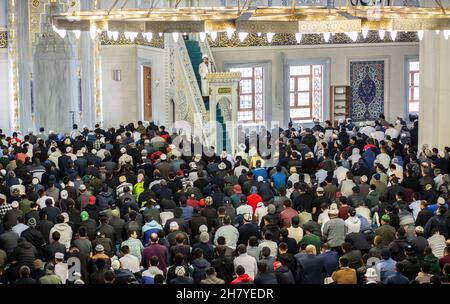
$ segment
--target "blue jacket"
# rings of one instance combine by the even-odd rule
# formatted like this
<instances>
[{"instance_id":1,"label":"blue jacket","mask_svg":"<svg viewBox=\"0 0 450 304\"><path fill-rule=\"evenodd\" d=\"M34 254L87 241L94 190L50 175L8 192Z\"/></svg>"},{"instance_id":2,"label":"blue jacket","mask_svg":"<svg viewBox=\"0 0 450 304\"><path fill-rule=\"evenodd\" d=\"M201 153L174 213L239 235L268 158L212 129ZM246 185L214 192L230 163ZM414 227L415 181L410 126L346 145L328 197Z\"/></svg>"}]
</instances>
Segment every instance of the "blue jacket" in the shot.
<instances>
[{"instance_id":1,"label":"blue jacket","mask_svg":"<svg viewBox=\"0 0 450 304\"><path fill-rule=\"evenodd\" d=\"M300 253L295 256L297 263L297 270L296 279L297 283L304 284L324 284L323 270L324 272L324 264L322 259L318 256L308 255L304 253Z\"/></svg>"},{"instance_id":2,"label":"blue jacket","mask_svg":"<svg viewBox=\"0 0 450 304\"><path fill-rule=\"evenodd\" d=\"M324 277L330 277L334 271L338 270L339 268L339 257L337 252L335 251L329 251L321 254L318 256L322 259L324 267Z\"/></svg>"}]
</instances>

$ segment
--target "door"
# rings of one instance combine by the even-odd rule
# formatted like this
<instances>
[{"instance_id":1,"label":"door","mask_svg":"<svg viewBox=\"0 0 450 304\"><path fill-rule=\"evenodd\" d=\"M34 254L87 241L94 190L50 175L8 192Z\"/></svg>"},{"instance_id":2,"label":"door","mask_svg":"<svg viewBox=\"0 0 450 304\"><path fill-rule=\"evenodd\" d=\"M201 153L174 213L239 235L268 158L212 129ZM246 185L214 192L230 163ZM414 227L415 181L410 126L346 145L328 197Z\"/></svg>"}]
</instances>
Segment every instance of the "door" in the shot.
<instances>
[{"instance_id":1,"label":"door","mask_svg":"<svg viewBox=\"0 0 450 304\"><path fill-rule=\"evenodd\" d=\"M143 103L144 101L143 109L144 107L144 121L151 121L153 120L152 113L152 85L151 68L149 67L145 67L144 65L143 70L143 83L144 95L143 93L144 98Z\"/></svg>"}]
</instances>

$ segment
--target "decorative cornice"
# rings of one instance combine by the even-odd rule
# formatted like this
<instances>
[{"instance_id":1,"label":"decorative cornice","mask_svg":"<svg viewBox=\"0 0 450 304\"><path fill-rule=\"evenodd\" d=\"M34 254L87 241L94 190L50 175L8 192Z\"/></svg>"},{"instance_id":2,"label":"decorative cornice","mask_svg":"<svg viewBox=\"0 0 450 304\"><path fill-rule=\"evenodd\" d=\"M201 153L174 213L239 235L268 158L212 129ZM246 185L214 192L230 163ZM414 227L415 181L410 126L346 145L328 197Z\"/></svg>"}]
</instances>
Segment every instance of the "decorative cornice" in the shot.
<instances>
[{"instance_id":1,"label":"decorative cornice","mask_svg":"<svg viewBox=\"0 0 450 304\"><path fill-rule=\"evenodd\" d=\"M211 48L220 47L246 47L267 46L302 45L321 45L344 44L362 44L385 43L387 44L397 42L419 42L416 32L399 32L395 41L390 38L387 33L384 40L380 40L378 33L375 31L370 31L366 39L364 39L360 33L356 42L355 42L346 35L342 33L338 33L331 37L328 43L326 42L321 34L304 34L300 44L296 40L295 34L275 34L271 43L268 42L264 34L259 37L255 34L249 34L247 38L241 43L236 33L234 35L230 41L225 33L220 33L216 41L212 41L210 37L208 37L209 43Z\"/></svg>"},{"instance_id":2,"label":"decorative cornice","mask_svg":"<svg viewBox=\"0 0 450 304\"><path fill-rule=\"evenodd\" d=\"M110 39L107 34L107 32L101 32L103 33L99 36L101 45L137 45L148 46L157 48L164 49L164 36L159 37L159 35L154 36L150 43L140 34L138 36L134 41L129 40L131 39L126 39L124 33L120 33L119 36L118 40Z\"/></svg>"},{"instance_id":3,"label":"decorative cornice","mask_svg":"<svg viewBox=\"0 0 450 304\"><path fill-rule=\"evenodd\" d=\"M7 48L8 46L8 35L7 31L0 31L0 48Z\"/></svg>"},{"instance_id":4,"label":"decorative cornice","mask_svg":"<svg viewBox=\"0 0 450 304\"><path fill-rule=\"evenodd\" d=\"M210 73L212 74L209 74L205 77L209 80L240 80L241 78L241 73Z\"/></svg>"}]
</instances>

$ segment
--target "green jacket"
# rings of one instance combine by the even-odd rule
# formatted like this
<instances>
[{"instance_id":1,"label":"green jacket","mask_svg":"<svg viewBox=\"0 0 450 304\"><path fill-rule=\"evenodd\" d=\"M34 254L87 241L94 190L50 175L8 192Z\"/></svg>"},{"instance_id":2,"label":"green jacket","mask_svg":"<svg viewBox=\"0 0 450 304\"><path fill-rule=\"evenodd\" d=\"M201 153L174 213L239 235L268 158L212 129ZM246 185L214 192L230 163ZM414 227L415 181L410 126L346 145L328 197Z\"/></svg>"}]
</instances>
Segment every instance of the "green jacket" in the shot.
<instances>
[{"instance_id":1,"label":"green jacket","mask_svg":"<svg viewBox=\"0 0 450 304\"><path fill-rule=\"evenodd\" d=\"M430 269L430 274L435 275L440 275L441 270L439 260L437 257L432 254L431 254L424 257L424 263L426 263L430 264L431 268Z\"/></svg>"},{"instance_id":2,"label":"green jacket","mask_svg":"<svg viewBox=\"0 0 450 304\"><path fill-rule=\"evenodd\" d=\"M380 192L377 190L373 190L375 191L370 192L367 197L366 200L367 206L371 209L376 206L378 205L380 196Z\"/></svg>"},{"instance_id":3,"label":"green jacket","mask_svg":"<svg viewBox=\"0 0 450 304\"><path fill-rule=\"evenodd\" d=\"M313 245L316 247L316 251L319 252L320 252L321 248L321 240L319 236L312 234L308 234L310 235L305 235L302 239L299 244L300 246L304 244L309 245Z\"/></svg>"},{"instance_id":4,"label":"green jacket","mask_svg":"<svg viewBox=\"0 0 450 304\"><path fill-rule=\"evenodd\" d=\"M39 279L39 284L50 284L48 285L62 284L61 279L55 274L49 274L44 276Z\"/></svg>"}]
</instances>

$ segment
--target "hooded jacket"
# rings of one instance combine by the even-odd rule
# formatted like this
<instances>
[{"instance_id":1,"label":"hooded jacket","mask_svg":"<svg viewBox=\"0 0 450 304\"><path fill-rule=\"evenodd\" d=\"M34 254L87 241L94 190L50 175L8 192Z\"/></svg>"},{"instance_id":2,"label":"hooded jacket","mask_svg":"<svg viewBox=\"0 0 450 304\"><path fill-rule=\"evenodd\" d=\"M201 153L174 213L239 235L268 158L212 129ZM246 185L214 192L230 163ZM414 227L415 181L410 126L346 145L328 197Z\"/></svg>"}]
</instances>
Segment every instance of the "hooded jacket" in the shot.
<instances>
[{"instance_id":1,"label":"hooded jacket","mask_svg":"<svg viewBox=\"0 0 450 304\"><path fill-rule=\"evenodd\" d=\"M283 265L283 266L275 270L274 272L277 279L277 283L280 284L295 284L295 280L293 274L290 269L286 266Z\"/></svg>"},{"instance_id":2,"label":"hooded jacket","mask_svg":"<svg viewBox=\"0 0 450 304\"><path fill-rule=\"evenodd\" d=\"M57 231L59 232L61 236L59 242L65 245L67 250L71 247L70 246L72 238L72 229L68 224L64 223L58 223L60 224L55 224L51 230L50 229L49 239L51 244L53 241L52 236L53 232Z\"/></svg>"},{"instance_id":3,"label":"hooded jacket","mask_svg":"<svg viewBox=\"0 0 450 304\"><path fill-rule=\"evenodd\" d=\"M96 204L98 210L101 211L109 209L111 204L115 202L114 197L113 199L112 193L108 192L100 192L97 197Z\"/></svg>"},{"instance_id":4,"label":"hooded jacket","mask_svg":"<svg viewBox=\"0 0 450 304\"><path fill-rule=\"evenodd\" d=\"M205 273L206 269L210 266L210 264L206 259L202 258L198 259L196 259L192 262L192 266L194 270L193 273L194 282L195 284L199 284L204 278L205 280Z\"/></svg>"},{"instance_id":5,"label":"hooded jacket","mask_svg":"<svg viewBox=\"0 0 450 304\"><path fill-rule=\"evenodd\" d=\"M441 270L439 262L439 258L438 258L432 254L425 256L423 260L424 263L428 263L431 267L430 270L430 274L435 275L440 275Z\"/></svg>"},{"instance_id":6,"label":"hooded jacket","mask_svg":"<svg viewBox=\"0 0 450 304\"><path fill-rule=\"evenodd\" d=\"M355 233L356 233L360 232L361 224L361 223L360 219L356 216L352 217L350 216L345 220L346 232L347 230L346 234Z\"/></svg>"},{"instance_id":7,"label":"hooded jacket","mask_svg":"<svg viewBox=\"0 0 450 304\"><path fill-rule=\"evenodd\" d=\"M416 255L410 256L409 254L402 263L405 265L404 275L409 278L410 281L414 280L420 271L420 262Z\"/></svg>"}]
</instances>

